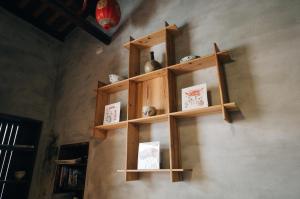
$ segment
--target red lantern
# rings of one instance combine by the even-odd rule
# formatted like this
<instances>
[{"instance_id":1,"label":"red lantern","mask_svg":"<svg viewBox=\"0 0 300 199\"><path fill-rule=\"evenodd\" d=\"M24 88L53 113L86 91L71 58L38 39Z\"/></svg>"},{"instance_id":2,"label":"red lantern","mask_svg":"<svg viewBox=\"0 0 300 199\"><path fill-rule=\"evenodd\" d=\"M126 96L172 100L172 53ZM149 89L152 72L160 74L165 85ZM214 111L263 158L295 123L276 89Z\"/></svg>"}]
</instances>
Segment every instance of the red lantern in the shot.
<instances>
[{"instance_id":1,"label":"red lantern","mask_svg":"<svg viewBox=\"0 0 300 199\"><path fill-rule=\"evenodd\" d=\"M96 7L96 19L99 25L101 25L105 30L109 30L111 28L115 26L119 23L121 14L120 8L118 2L115 0L99 0Z\"/></svg>"}]
</instances>

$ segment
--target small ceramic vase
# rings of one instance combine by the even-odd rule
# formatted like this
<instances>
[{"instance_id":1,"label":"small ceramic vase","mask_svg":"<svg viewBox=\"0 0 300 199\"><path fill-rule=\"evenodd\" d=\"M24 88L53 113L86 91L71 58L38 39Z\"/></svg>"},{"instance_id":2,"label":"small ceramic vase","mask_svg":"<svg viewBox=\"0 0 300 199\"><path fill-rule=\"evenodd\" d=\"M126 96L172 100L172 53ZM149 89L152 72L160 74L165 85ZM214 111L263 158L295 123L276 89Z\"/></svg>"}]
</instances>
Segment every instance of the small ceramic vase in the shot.
<instances>
[{"instance_id":1,"label":"small ceramic vase","mask_svg":"<svg viewBox=\"0 0 300 199\"><path fill-rule=\"evenodd\" d=\"M151 106L143 106L142 110L143 116L148 117L148 116L152 116L156 115L156 111L155 107Z\"/></svg>"},{"instance_id":2,"label":"small ceramic vase","mask_svg":"<svg viewBox=\"0 0 300 199\"><path fill-rule=\"evenodd\" d=\"M116 74L109 74L109 82L111 83L115 83L124 79L124 78Z\"/></svg>"},{"instance_id":3,"label":"small ceramic vase","mask_svg":"<svg viewBox=\"0 0 300 199\"><path fill-rule=\"evenodd\" d=\"M151 57L150 61L147 61L144 66L144 70L146 74L147 73L161 68L161 64L157 61L154 58L154 53L152 50L150 53L150 59Z\"/></svg>"}]
</instances>

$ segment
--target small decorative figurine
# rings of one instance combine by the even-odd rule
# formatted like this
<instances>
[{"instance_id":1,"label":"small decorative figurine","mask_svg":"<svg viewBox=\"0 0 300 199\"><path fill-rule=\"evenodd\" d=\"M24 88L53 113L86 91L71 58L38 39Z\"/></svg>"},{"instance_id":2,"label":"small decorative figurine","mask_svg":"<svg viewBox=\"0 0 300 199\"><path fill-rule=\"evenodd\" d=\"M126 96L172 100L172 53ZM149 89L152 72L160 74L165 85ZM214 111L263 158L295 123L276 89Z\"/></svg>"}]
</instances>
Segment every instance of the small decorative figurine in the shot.
<instances>
[{"instance_id":1,"label":"small decorative figurine","mask_svg":"<svg viewBox=\"0 0 300 199\"><path fill-rule=\"evenodd\" d=\"M151 106L143 106L142 110L143 116L148 117L148 116L152 116L156 115L156 111L155 107Z\"/></svg>"},{"instance_id":2,"label":"small decorative figurine","mask_svg":"<svg viewBox=\"0 0 300 199\"><path fill-rule=\"evenodd\" d=\"M116 74L109 74L109 82L111 83L115 83L124 79L123 77Z\"/></svg>"},{"instance_id":3,"label":"small decorative figurine","mask_svg":"<svg viewBox=\"0 0 300 199\"><path fill-rule=\"evenodd\" d=\"M200 57L201 56L190 55L185 57L184 57L180 59L180 63L182 63L187 62Z\"/></svg>"},{"instance_id":4,"label":"small decorative figurine","mask_svg":"<svg viewBox=\"0 0 300 199\"><path fill-rule=\"evenodd\" d=\"M154 53L152 50L150 53L150 61L147 61L144 66L144 70L146 74L147 73L161 68L161 64L157 61L154 58Z\"/></svg>"}]
</instances>

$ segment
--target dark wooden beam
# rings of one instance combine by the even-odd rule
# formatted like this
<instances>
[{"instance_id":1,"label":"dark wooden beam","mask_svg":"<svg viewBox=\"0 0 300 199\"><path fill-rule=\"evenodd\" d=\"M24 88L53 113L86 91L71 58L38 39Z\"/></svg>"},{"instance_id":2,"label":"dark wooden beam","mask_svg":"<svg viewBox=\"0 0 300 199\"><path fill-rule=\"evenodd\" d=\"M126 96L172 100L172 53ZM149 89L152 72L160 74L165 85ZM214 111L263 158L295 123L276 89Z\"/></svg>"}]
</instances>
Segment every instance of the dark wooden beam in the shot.
<instances>
[{"instance_id":1,"label":"dark wooden beam","mask_svg":"<svg viewBox=\"0 0 300 199\"><path fill-rule=\"evenodd\" d=\"M48 33L48 34L57 39L61 41L64 41L65 37L65 35L61 33L44 23L38 20L34 17L31 15L30 15L24 10L18 7L14 2L14 1L9 0L5 0L5 1L0 0L0 6L4 8L8 11L26 21L30 23L38 28L44 32Z\"/></svg>"},{"instance_id":2,"label":"dark wooden beam","mask_svg":"<svg viewBox=\"0 0 300 199\"><path fill-rule=\"evenodd\" d=\"M49 4L49 6L53 7L55 9L66 16L71 22L87 32L95 37L101 41L105 44L109 45L111 41L111 37L105 34L102 30L95 26L90 22L80 16L76 15L76 13L69 8L68 8L62 3L56 0L41 0Z\"/></svg>"}]
</instances>

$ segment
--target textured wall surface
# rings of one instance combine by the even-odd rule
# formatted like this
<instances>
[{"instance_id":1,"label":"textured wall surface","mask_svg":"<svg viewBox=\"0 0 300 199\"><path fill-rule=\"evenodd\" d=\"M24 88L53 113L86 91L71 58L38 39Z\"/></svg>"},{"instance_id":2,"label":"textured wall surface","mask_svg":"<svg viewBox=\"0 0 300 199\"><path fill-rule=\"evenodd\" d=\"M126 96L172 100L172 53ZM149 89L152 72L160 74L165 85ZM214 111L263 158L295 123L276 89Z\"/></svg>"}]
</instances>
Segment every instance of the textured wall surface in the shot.
<instances>
[{"instance_id":1,"label":"textured wall surface","mask_svg":"<svg viewBox=\"0 0 300 199\"><path fill-rule=\"evenodd\" d=\"M40 139L40 143L34 173L32 183L31 198L43 198L42 193L49 193L49 180L46 176L53 171L53 165L45 161L45 148L49 142L51 133L50 129L51 125L49 120L51 107L53 103L55 82L56 76L57 59L55 55L56 50L59 44L45 34L18 18L13 16L0 8L0 112L8 114L36 119L43 121L43 128Z\"/></svg>"},{"instance_id":2,"label":"textured wall surface","mask_svg":"<svg viewBox=\"0 0 300 199\"><path fill-rule=\"evenodd\" d=\"M54 103L54 131L60 134L60 144L88 140L93 127L95 104L95 90L98 80L107 82L109 73L127 74L128 52L121 45L129 40L129 36L138 37L161 28L164 20L178 25L180 33L176 39L176 50L177 60L182 56L190 54L206 55L212 52L212 43L217 42L221 49L229 49L236 61L226 66L230 100L238 103L242 113L234 116L234 121L231 125L223 121L221 115L212 115L179 122L181 135L183 168L192 168L193 172L185 174L185 182L171 183L168 174L152 174L142 175L139 181L125 182L124 175L115 171L125 167L125 130L111 131L105 141L101 142L93 140L91 144L85 199L115 199L132 198L151 199L169 198L180 199L184 198L229 199L278 199L285 198L298 199L300 194L299 186L300 180L300 156L298 152L300 148L300 90L298 86L300 82L299 52L300 44L300 2L296 0L265 0L261 1L235 0L193 0L187 1L179 0L165 1L152 0L141 3L136 9L126 23L122 26L111 45L105 46L89 35L80 31L74 32L62 49L57 82L55 99L51 100L54 87L55 71L52 67L56 62L52 47L46 48L50 41L27 27L22 27L22 35L17 27L12 28L10 16L0 17L1 26L0 30L1 36L0 111L47 121L49 117L50 101ZM206 82L213 94L213 103L217 103L215 73L213 69L181 76L178 81L180 87ZM44 177L52 172L45 169L41 172L44 165L40 163L35 174L34 188L31 199L51 198L52 187L50 179ZM166 123L160 123L150 126L145 126L141 133L141 140L160 140L165 147L167 140ZM127 97L122 93L113 100L123 100ZM41 163L44 156L42 148L39 157ZM43 130L50 135L49 125ZM7 81L12 81L9 88ZM27 102L26 98L33 99ZM1 11L1 16L6 14Z\"/></svg>"},{"instance_id":3,"label":"textured wall surface","mask_svg":"<svg viewBox=\"0 0 300 199\"><path fill-rule=\"evenodd\" d=\"M299 52L300 44L300 2L296 0L269 0L259 1L237 0L213 1L209 0L193 1L162 1L143 1L129 20L122 28L110 46L104 46L96 40L81 32L76 32L66 44L62 54L63 58L61 62L55 121L55 130L61 133L61 142L66 143L89 138L93 124L95 105L95 90L98 80L107 81L107 75L112 72L127 75L128 53L121 45L129 40L129 36L138 37L161 28L164 20L179 25L181 34L176 39L176 58L189 54L205 55L211 53L213 42L217 42L221 49L229 49L236 61L226 66L230 98L240 106L242 115L235 115L233 124L225 123L220 115L213 115L180 121L180 130L182 142L182 158L184 167L193 169L192 173L185 174L185 182L171 183L168 174L149 174L141 176L141 180L133 182L124 182L124 175L115 171L125 167L125 130L111 131L104 142L93 141L91 146L87 184L85 199L113 199L130 198L151 199L168 198L181 199L185 198L228 199L279 199L283 198L298 199L300 195L299 185L300 181L300 156L298 152L300 148L300 90L298 86L300 82ZM180 77L178 81L182 86L205 82L209 82L209 87L213 92L216 88L214 71L204 71L200 74L195 73ZM167 132L163 130L166 124L162 123L145 128L141 134L146 133L142 138L156 140L167 140Z\"/></svg>"}]
</instances>

